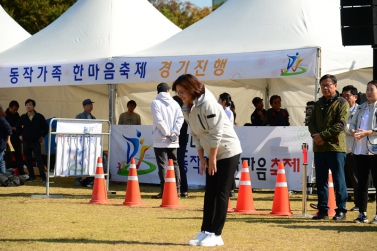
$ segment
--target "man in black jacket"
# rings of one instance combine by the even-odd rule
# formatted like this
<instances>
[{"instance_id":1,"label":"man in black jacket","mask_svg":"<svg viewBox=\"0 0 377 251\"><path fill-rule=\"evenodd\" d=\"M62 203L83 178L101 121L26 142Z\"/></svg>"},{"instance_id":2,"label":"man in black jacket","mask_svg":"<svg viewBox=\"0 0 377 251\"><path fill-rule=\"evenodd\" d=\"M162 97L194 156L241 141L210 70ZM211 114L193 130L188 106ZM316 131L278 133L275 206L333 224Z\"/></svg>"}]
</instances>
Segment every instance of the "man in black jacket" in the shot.
<instances>
[{"instance_id":1,"label":"man in black jacket","mask_svg":"<svg viewBox=\"0 0 377 251\"><path fill-rule=\"evenodd\" d=\"M7 152L6 157L6 164L8 168L13 167L11 168L17 167L20 177L25 179L29 178L29 176L25 174L22 159L22 148L21 142L18 136L17 137L16 128L17 124L20 118L20 116L18 112L19 107L19 103L14 100L9 103L9 106L5 112L6 113L6 117L5 118L12 128L11 143L14 149L14 152ZM15 163L13 163L12 158L13 156L15 160Z\"/></svg>"},{"instance_id":2,"label":"man in black jacket","mask_svg":"<svg viewBox=\"0 0 377 251\"><path fill-rule=\"evenodd\" d=\"M10 141L10 137L12 134L11 126L9 124L4 118L5 114L1 105L0 106L0 173L6 173L6 171L4 163L3 155L7 147L8 142Z\"/></svg>"},{"instance_id":3,"label":"man in black jacket","mask_svg":"<svg viewBox=\"0 0 377 251\"><path fill-rule=\"evenodd\" d=\"M23 144L23 151L26 159L26 163L30 177L25 181L35 181L35 177L32 162L32 154L33 152L39 169L41 180L44 184L46 181L46 175L44 169L44 164L42 159L41 150L41 143L43 139L48 133L49 127L43 115L36 112L34 108L36 104L34 100L30 99L25 101L25 105L27 113L23 114L20 119L16 127L17 133L19 137Z\"/></svg>"}]
</instances>

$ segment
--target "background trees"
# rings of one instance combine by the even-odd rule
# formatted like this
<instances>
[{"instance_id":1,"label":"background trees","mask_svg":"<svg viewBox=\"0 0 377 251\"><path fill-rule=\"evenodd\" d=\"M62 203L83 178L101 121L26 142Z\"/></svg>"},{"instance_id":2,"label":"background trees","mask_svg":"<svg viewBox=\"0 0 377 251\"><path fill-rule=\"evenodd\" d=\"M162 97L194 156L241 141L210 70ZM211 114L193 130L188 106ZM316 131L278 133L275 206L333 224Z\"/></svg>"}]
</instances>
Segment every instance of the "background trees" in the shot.
<instances>
[{"instance_id":1,"label":"background trees","mask_svg":"<svg viewBox=\"0 0 377 251\"><path fill-rule=\"evenodd\" d=\"M51 23L56 19L75 3L78 1L76 0L0 0L0 4L10 16L28 32L33 35ZM182 2L179 0L147 0L172 22L182 29L186 28L209 14L216 8L220 6L199 8L188 1Z\"/></svg>"}]
</instances>

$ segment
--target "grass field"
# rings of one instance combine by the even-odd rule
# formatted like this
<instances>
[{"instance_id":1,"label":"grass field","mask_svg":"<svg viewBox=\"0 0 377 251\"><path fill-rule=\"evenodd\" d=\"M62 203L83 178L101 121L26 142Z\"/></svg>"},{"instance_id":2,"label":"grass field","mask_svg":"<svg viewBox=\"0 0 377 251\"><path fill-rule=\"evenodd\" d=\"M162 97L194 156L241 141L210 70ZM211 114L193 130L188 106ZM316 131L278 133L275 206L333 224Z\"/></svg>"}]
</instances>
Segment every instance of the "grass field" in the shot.
<instances>
[{"instance_id":1,"label":"grass field","mask_svg":"<svg viewBox=\"0 0 377 251\"><path fill-rule=\"evenodd\" d=\"M143 203L148 204L148 207L127 207L122 205L125 198L126 184L110 184L110 190L117 193L109 196L109 200L115 203L114 205L98 205L86 204L91 200L92 189L76 186L73 179L57 178L50 187L50 194L61 194L64 198L56 199L31 198L31 195L46 193L46 188L38 181L18 187L0 187L1 204L0 223L0 250L209 250L330 250L376 250L377 240L377 224L356 224L351 221L357 217L357 212L349 212L345 222L321 221L313 221L309 218L291 217L281 217L261 215L229 214L222 235L225 245L221 247L191 247L186 244L200 229L202 213L203 191L197 190L189 191L189 198L179 200L180 205L188 207L183 209L160 209L161 200L150 199L150 195L155 195L159 190L158 186L144 185L140 186ZM255 190L253 194L255 209L269 213L272 207L273 190ZM302 214L301 194L292 194L290 198L291 208L294 214ZM375 213L375 202L368 202L368 215L371 220ZM316 195L309 195L309 203L316 203ZM315 214L314 210L308 207L308 214ZM230 202L234 208L237 204L235 199ZM354 203L348 203L348 208L352 207Z\"/></svg>"}]
</instances>

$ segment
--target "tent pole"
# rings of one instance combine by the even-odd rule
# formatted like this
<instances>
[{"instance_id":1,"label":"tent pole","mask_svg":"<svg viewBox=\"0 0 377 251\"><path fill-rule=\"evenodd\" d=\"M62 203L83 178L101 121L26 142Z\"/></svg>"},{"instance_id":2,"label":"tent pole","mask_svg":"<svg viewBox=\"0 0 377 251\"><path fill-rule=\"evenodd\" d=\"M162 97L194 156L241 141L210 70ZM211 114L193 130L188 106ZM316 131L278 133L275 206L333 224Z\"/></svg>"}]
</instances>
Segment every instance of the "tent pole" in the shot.
<instances>
[{"instance_id":1,"label":"tent pole","mask_svg":"<svg viewBox=\"0 0 377 251\"><path fill-rule=\"evenodd\" d=\"M117 85L115 84L109 84L108 87L109 105L109 118L110 124L114 124L116 123L115 118L115 103L116 97Z\"/></svg>"},{"instance_id":2,"label":"tent pole","mask_svg":"<svg viewBox=\"0 0 377 251\"><path fill-rule=\"evenodd\" d=\"M316 69L315 86L315 101L319 100L318 99L319 85L319 81L321 77L321 49L319 46L317 49L317 65Z\"/></svg>"}]
</instances>

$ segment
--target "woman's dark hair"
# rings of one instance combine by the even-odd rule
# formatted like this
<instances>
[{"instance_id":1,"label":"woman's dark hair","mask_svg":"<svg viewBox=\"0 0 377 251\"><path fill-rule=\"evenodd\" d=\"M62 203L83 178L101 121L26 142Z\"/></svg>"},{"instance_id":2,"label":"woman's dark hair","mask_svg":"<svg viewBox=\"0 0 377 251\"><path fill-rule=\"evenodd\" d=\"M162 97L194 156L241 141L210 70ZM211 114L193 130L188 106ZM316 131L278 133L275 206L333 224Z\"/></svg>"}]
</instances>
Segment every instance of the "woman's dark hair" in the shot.
<instances>
[{"instance_id":1,"label":"woman's dark hair","mask_svg":"<svg viewBox=\"0 0 377 251\"><path fill-rule=\"evenodd\" d=\"M175 80L172 86L172 90L175 91L176 91L176 86L179 85L180 85L185 89L193 96L196 98L200 97L201 95L205 93L205 86L194 76L190 74L183 74Z\"/></svg>"},{"instance_id":2,"label":"woman's dark hair","mask_svg":"<svg viewBox=\"0 0 377 251\"><path fill-rule=\"evenodd\" d=\"M371 84L375 85L376 89L377 87L377 80L373 80L367 83L369 84L366 85Z\"/></svg>"},{"instance_id":3,"label":"woman's dark hair","mask_svg":"<svg viewBox=\"0 0 377 251\"><path fill-rule=\"evenodd\" d=\"M229 94L225 92L221 94L220 94L219 98L224 101L226 101L225 105L230 108L230 109L232 112L234 116L234 121L236 120L236 116L235 105L231 98L230 94Z\"/></svg>"}]
</instances>

